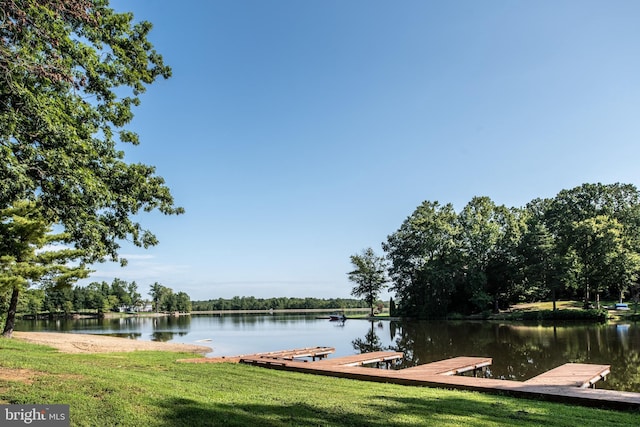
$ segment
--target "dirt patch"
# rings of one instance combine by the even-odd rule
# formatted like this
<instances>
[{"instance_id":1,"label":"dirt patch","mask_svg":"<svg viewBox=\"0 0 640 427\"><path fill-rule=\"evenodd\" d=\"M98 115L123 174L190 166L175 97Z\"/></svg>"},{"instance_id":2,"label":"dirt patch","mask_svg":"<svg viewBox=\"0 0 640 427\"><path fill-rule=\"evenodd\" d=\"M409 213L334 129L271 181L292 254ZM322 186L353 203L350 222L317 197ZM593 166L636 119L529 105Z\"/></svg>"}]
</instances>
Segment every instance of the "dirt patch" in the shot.
<instances>
[{"instance_id":1,"label":"dirt patch","mask_svg":"<svg viewBox=\"0 0 640 427\"><path fill-rule=\"evenodd\" d=\"M62 352L69 353L97 353L120 352L143 351L164 351L198 353L202 354L211 352L212 348L206 346L177 343L143 341L100 335L65 333L43 332L14 332L13 336L17 339L37 344L47 345L55 348Z\"/></svg>"},{"instance_id":2,"label":"dirt patch","mask_svg":"<svg viewBox=\"0 0 640 427\"><path fill-rule=\"evenodd\" d=\"M0 380L9 381L20 382L28 384L32 384L35 377L41 373L28 369L24 369L0 367Z\"/></svg>"}]
</instances>

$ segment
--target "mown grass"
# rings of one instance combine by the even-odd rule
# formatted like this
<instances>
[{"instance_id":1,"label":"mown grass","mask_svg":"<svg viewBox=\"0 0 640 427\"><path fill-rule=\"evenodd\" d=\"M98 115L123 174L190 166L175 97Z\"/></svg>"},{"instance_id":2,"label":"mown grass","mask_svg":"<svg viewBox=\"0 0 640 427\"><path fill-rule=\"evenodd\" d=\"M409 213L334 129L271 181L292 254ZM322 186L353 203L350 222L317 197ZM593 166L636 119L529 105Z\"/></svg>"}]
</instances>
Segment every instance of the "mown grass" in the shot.
<instances>
[{"instance_id":1,"label":"mown grass","mask_svg":"<svg viewBox=\"0 0 640 427\"><path fill-rule=\"evenodd\" d=\"M75 355L59 353L49 348L0 338L0 403L70 404L71 425L78 426L402 426L565 426L588 425L609 426L640 425L640 412L618 412L511 398L477 393L373 383L270 370L237 364L193 364L177 363L176 359L190 356L164 352L146 352Z\"/></svg>"}]
</instances>

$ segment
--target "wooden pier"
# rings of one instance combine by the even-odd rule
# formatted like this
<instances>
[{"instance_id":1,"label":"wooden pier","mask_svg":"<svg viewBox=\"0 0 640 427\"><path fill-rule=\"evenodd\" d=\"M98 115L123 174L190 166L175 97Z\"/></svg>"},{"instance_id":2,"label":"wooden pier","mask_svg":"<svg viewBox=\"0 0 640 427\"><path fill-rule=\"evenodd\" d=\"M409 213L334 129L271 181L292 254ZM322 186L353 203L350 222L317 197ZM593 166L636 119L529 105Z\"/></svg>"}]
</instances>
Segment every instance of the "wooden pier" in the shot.
<instances>
[{"instance_id":1,"label":"wooden pier","mask_svg":"<svg viewBox=\"0 0 640 427\"><path fill-rule=\"evenodd\" d=\"M238 363L244 360L251 360L274 361L280 360L287 361L292 361L296 359L311 358L313 362L317 359L324 359L330 354L335 352L335 348L331 347L309 347L305 348L251 354L247 355L230 356L226 356L211 358L204 357L184 359L179 359L176 361L183 363Z\"/></svg>"},{"instance_id":2,"label":"wooden pier","mask_svg":"<svg viewBox=\"0 0 640 427\"><path fill-rule=\"evenodd\" d=\"M291 360L311 357L313 362L317 359L325 359L330 354L335 352L335 348L331 347L310 347L308 348L303 348L299 349L276 351L274 352L258 353L246 357L256 357L265 359L286 360Z\"/></svg>"},{"instance_id":3,"label":"wooden pier","mask_svg":"<svg viewBox=\"0 0 640 427\"><path fill-rule=\"evenodd\" d=\"M457 375L472 371L475 377L478 371L483 371L492 364L492 358L476 357L458 357L416 366L399 370L398 373L410 377L416 378L422 376L445 375Z\"/></svg>"},{"instance_id":4,"label":"wooden pier","mask_svg":"<svg viewBox=\"0 0 640 427\"><path fill-rule=\"evenodd\" d=\"M558 367L525 381L525 384L544 386L563 386L585 388L591 387L594 388L597 381L606 379L606 377L610 372L610 365L583 364L575 363L569 363Z\"/></svg>"},{"instance_id":5,"label":"wooden pier","mask_svg":"<svg viewBox=\"0 0 640 427\"><path fill-rule=\"evenodd\" d=\"M278 352L269 354L241 356L239 362L268 368L369 381L392 383L406 385L448 388L500 394L507 394L518 397L613 409L640 409L640 393L605 390L597 390L590 387L610 373L610 365L566 364L523 382L519 381L493 379L460 375L466 372L476 373L491 365L493 359L484 357L458 357L398 370L369 368L362 365L392 362L404 356L400 352L377 352L334 358L324 358L318 361L310 362L274 357Z\"/></svg>"},{"instance_id":6,"label":"wooden pier","mask_svg":"<svg viewBox=\"0 0 640 427\"><path fill-rule=\"evenodd\" d=\"M335 366L362 366L374 364L379 365L382 363L388 364L392 362L403 358L403 352L386 352L380 351L378 352L373 352L334 358L327 358L318 362L321 364Z\"/></svg>"}]
</instances>

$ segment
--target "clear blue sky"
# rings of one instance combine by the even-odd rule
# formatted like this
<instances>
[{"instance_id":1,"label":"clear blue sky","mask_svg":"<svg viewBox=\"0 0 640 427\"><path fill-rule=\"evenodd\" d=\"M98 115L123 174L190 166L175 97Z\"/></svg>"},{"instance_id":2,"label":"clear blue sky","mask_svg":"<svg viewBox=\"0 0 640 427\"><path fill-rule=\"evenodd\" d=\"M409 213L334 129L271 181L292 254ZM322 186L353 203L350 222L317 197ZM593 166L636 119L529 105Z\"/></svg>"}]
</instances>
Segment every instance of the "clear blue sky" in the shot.
<instances>
[{"instance_id":1,"label":"clear blue sky","mask_svg":"<svg viewBox=\"0 0 640 427\"><path fill-rule=\"evenodd\" d=\"M152 21L151 40L173 70L173 78L153 84L143 97L131 127L142 137L140 147L126 147L127 159L155 165L187 213L181 216L140 215L141 222L157 234L161 245L146 251L123 246L130 263L125 269L107 263L96 265L92 280L135 279L146 298L149 285L156 281L198 299L239 296L348 297L352 286L347 279L349 256L369 246L382 255L380 245L424 199L452 203L458 211L474 196L488 196L498 204L522 206L535 197L553 197L559 190L590 182L640 184L640 24L640 1L365 1L203 0L121 2L111 2L117 10L134 12L136 19Z\"/></svg>"}]
</instances>

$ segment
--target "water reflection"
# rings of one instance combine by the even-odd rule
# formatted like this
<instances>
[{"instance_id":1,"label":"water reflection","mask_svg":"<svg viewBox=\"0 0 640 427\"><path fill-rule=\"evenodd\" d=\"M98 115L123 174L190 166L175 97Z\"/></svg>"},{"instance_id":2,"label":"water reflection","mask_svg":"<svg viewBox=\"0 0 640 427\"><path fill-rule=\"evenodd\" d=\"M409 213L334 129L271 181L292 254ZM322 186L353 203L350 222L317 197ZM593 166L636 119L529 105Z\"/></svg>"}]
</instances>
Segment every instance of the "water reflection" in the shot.
<instances>
[{"instance_id":1,"label":"water reflection","mask_svg":"<svg viewBox=\"0 0 640 427\"><path fill-rule=\"evenodd\" d=\"M619 328L615 325L600 325L552 324L544 325L506 324L482 322L412 322L392 323L393 350L406 353L401 366L407 367L458 356L484 356L493 358L493 363L487 373L490 377L523 381L565 363L611 364L610 380L597 386L604 388L633 391L640 391L640 327L625 327Z\"/></svg>"},{"instance_id":2,"label":"water reflection","mask_svg":"<svg viewBox=\"0 0 640 427\"><path fill-rule=\"evenodd\" d=\"M359 353L363 353L381 351L388 349L383 344L381 340L374 329L374 321L370 321L371 326L369 331L365 335L364 339L358 338L352 341L352 345L355 350Z\"/></svg>"},{"instance_id":3,"label":"water reflection","mask_svg":"<svg viewBox=\"0 0 640 427\"><path fill-rule=\"evenodd\" d=\"M76 332L100 334L132 339L138 339L142 337L142 330L151 330L151 341L170 341L177 336L184 336L190 332L191 316L174 317L170 316L162 316L160 317L134 317L112 318L59 319L49 320L27 320L19 322L19 330L26 331L45 331Z\"/></svg>"}]
</instances>

